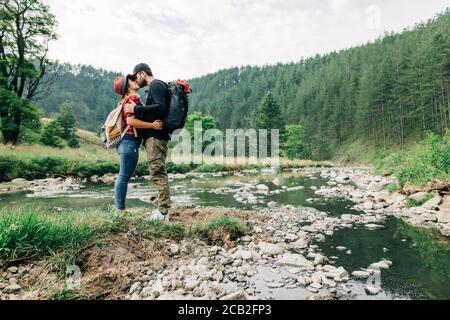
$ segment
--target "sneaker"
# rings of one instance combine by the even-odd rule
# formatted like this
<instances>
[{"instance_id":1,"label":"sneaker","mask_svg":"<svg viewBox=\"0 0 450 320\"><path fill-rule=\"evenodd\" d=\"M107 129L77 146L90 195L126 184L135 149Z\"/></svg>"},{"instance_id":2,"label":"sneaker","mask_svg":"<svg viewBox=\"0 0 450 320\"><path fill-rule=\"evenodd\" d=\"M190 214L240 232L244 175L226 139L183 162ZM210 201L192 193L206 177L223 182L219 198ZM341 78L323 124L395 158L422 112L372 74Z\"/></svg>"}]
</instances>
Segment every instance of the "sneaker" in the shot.
<instances>
[{"instance_id":1,"label":"sneaker","mask_svg":"<svg viewBox=\"0 0 450 320\"><path fill-rule=\"evenodd\" d=\"M168 222L170 218L170 214L169 213L165 214L161 213L162 212L158 209L157 209L155 210L154 210L149 218L150 221L163 221Z\"/></svg>"}]
</instances>

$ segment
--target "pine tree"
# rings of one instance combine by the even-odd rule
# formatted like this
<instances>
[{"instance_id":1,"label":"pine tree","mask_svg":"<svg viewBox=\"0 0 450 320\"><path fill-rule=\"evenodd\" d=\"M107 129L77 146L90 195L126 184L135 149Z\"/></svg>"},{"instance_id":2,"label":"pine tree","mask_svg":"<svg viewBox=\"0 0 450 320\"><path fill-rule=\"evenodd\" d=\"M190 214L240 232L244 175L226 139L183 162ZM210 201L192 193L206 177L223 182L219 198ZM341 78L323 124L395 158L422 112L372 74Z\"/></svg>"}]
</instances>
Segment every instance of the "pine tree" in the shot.
<instances>
[{"instance_id":1,"label":"pine tree","mask_svg":"<svg viewBox=\"0 0 450 320\"><path fill-rule=\"evenodd\" d=\"M70 139L73 134L74 128L75 130L76 119L75 115L72 110L69 104L70 103L65 102L61 107L60 112L57 118L57 121L59 125L60 125L62 129L61 138L66 139L66 140Z\"/></svg>"},{"instance_id":2,"label":"pine tree","mask_svg":"<svg viewBox=\"0 0 450 320\"><path fill-rule=\"evenodd\" d=\"M62 130L62 129L57 122L58 121L53 120L48 123L45 126L43 130L41 138L41 142L45 145L51 146L54 147L62 148L65 146L64 145L61 138Z\"/></svg>"},{"instance_id":3,"label":"pine tree","mask_svg":"<svg viewBox=\"0 0 450 320\"><path fill-rule=\"evenodd\" d=\"M78 139L74 130L71 133L67 143L68 147L73 148L79 148L80 146Z\"/></svg>"},{"instance_id":4,"label":"pine tree","mask_svg":"<svg viewBox=\"0 0 450 320\"><path fill-rule=\"evenodd\" d=\"M268 93L263 103L259 109L257 113L256 119L256 123L257 129L268 129L266 130L274 129L278 129L283 132L284 122L282 118L280 106L272 93Z\"/></svg>"}]
</instances>

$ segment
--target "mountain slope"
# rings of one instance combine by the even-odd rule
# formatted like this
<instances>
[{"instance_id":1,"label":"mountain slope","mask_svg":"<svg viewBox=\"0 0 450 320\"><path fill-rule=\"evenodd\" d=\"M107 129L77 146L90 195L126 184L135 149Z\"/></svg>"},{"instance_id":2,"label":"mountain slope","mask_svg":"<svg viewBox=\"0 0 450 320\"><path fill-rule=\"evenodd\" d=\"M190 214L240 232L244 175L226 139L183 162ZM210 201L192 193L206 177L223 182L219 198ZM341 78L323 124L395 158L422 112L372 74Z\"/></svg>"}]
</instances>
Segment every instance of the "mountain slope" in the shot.
<instances>
[{"instance_id":1,"label":"mountain slope","mask_svg":"<svg viewBox=\"0 0 450 320\"><path fill-rule=\"evenodd\" d=\"M314 158L322 159L330 157L343 146L358 140L374 147L405 146L409 141L420 138L429 130L442 134L450 123L450 9L430 21L418 25L399 34L388 34L373 43L321 56L316 56L296 63L259 66L250 66L231 68L190 80L194 90L191 96L191 110L213 115L221 128L253 128L260 104L269 91L273 93L282 107L282 114L286 124L302 124L305 129L307 142L312 150ZM78 126L85 129L96 130L118 99L113 93L112 86L115 73L84 66L65 66L55 89L40 103L48 116L54 113L65 99L71 102L78 116Z\"/></svg>"}]
</instances>

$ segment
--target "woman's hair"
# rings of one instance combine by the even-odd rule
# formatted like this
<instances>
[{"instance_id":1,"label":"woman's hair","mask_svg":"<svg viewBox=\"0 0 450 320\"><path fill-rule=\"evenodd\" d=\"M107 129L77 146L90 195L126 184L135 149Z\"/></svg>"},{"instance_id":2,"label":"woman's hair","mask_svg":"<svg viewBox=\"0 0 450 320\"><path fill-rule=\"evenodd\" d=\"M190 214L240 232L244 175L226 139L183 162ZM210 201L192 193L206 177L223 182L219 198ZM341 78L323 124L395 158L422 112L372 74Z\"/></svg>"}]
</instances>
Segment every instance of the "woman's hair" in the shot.
<instances>
[{"instance_id":1,"label":"woman's hair","mask_svg":"<svg viewBox=\"0 0 450 320\"><path fill-rule=\"evenodd\" d=\"M126 85L125 94L124 98L125 98L131 95L132 93L132 91L129 85L129 81L128 81L130 78L130 76L127 76L126 79Z\"/></svg>"}]
</instances>

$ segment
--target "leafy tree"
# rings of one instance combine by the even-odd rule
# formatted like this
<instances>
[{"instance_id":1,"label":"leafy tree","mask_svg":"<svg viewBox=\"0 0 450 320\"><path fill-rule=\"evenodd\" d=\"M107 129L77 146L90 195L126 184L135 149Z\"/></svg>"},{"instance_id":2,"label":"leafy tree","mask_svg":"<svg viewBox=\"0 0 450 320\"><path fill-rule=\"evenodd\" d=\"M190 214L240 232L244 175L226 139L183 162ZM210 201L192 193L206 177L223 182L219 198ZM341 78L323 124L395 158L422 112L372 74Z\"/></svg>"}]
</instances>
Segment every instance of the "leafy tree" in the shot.
<instances>
[{"instance_id":1,"label":"leafy tree","mask_svg":"<svg viewBox=\"0 0 450 320\"><path fill-rule=\"evenodd\" d=\"M62 133L61 137L67 140L71 138L74 134L73 133L75 126L76 122L76 118L75 115L72 110L71 106L66 102L62 106L59 114L56 120L57 120L58 124L62 127Z\"/></svg>"},{"instance_id":2,"label":"leafy tree","mask_svg":"<svg viewBox=\"0 0 450 320\"><path fill-rule=\"evenodd\" d=\"M41 138L41 142L45 145L54 147L63 148L64 146L63 142L61 138L62 133L62 129L59 125L57 121L53 120L49 122L48 122L44 127Z\"/></svg>"},{"instance_id":3,"label":"leafy tree","mask_svg":"<svg viewBox=\"0 0 450 320\"><path fill-rule=\"evenodd\" d=\"M49 6L38 0L1 0L0 5L0 93L2 97L0 107L0 116L2 123L2 131L4 143L17 143L22 125L24 121L36 119L38 112L36 106L28 101L44 90L46 84L41 81L46 73L49 63L47 56L49 41L56 39L54 30L56 22L54 15L49 12ZM51 82L51 78L48 78L47 84Z\"/></svg>"},{"instance_id":4,"label":"leafy tree","mask_svg":"<svg viewBox=\"0 0 450 320\"><path fill-rule=\"evenodd\" d=\"M302 126L298 125L287 125L285 128L285 134L284 143L282 149L283 153L290 159L298 158L305 159L309 159L311 155L304 141L304 130Z\"/></svg>"},{"instance_id":5,"label":"leafy tree","mask_svg":"<svg viewBox=\"0 0 450 320\"><path fill-rule=\"evenodd\" d=\"M195 125L197 123L201 124L201 127L203 131L202 133L203 135L206 130L216 129L216 124L215 120L212 116L206 115L202 115L204 114L197 112L195 112L187 116L185 127L185 129L190 133L192 140L193 141L194 141L194 137ZM202 150L204 150L209 143L210 145L210 141L202 141Z\"/></svg>"}]
</instances>

